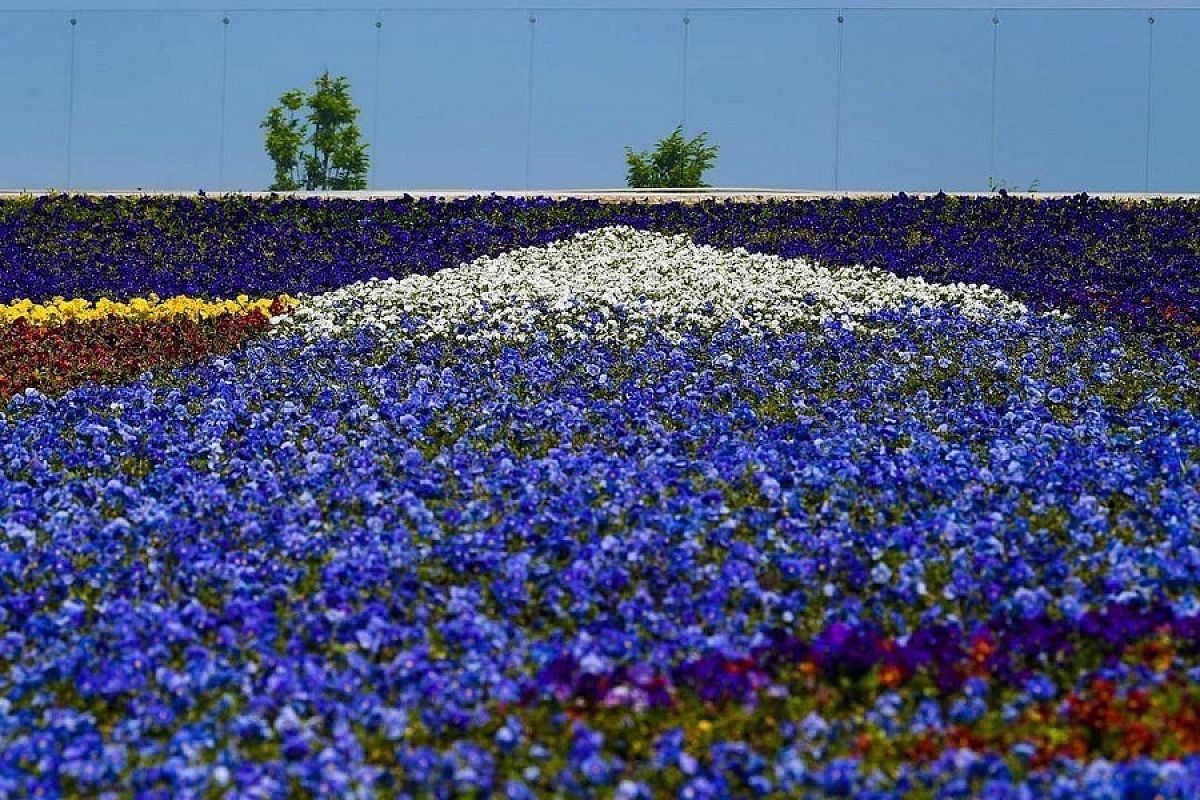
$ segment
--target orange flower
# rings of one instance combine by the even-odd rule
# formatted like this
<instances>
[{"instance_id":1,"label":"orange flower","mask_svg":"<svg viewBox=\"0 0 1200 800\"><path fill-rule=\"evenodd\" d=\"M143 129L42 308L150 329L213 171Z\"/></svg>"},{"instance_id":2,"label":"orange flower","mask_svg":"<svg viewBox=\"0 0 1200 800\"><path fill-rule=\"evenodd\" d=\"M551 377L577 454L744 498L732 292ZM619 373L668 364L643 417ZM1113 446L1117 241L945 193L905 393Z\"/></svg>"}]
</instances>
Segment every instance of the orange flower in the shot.
<instances>
[{"instance_id":1,"label":"orange flower","mask_svg":"<svg viewBox=\"0 0 1200 800\"><path fill-rule=\"evenodd\" d=\"M880 672L879 679L881 685L890 688L900 685L904 677L903 672L900 667L894 664L886 664Z\"/></svg>"}]
</instances>

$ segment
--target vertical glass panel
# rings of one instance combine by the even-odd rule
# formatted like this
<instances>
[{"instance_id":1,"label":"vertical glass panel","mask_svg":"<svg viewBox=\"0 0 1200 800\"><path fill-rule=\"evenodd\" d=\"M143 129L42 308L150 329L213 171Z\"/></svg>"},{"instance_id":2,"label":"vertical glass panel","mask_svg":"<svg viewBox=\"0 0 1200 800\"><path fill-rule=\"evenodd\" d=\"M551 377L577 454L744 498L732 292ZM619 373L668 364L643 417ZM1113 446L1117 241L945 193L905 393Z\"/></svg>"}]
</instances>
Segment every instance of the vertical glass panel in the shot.
<instances>
[{"instance_id":1,"label":"vertical glass panel","mask_svg":"<svg viewBox=\"0 0 1200 800\"><path fill-rule=\"evenodd\" d=\"M717 185L766 188L824 188L832 185L834 126L834 92L836 68L836 13L782 10L743 11L705 10L690 12L688 72L688 131L692 134L704 130L721 149L708 182Z\"/></svg>"},{"instance_id":2,"label":"vertical glass panel","mask_svg":"<svg viewBox=\"0 0 1200 800\"><path fill-rule=\"evenodd\" d=\"M1200 192L1200 46L1200 12L1194 11L1155 12L1151 145L1149 163L1149 190L1162 192Z\"/></svg>"},{"instance_id":3,"label":"vertical glass panel","mask_svg":"<svg viewBox=\"0 0 1200 800\"><path fill-rule=\"evenodd\" d=\"M384 188L454 189L486 187L517 189L524 187L529 39L528 11L444 11L393 11L381 15L381 76L375 185ZM369 126L374 124L370 112L363 114Z\"/></svg>"},{"instance_id":4,"label":"vertical glass panel","mask_svg":"<svg viewBox=\"0 0 1200 800\"><path fill-rule=\"evenodd\" d=\"M1142 183L1145 117L1146 11L1111 10L1107 11L1001 11L998 102L997 175L1020 190L1036 180L1044 191L1138 191Z\"/></svg>"},{"instance_id":5,"label":"vertical glass panel","mask_svg":"<svg viewBox=\"0 0 1200 800\"><path fill-rule=\"evenodd\" d=\"M75 82L75 122L73 138L73 186L84 189L196 189L214 185L216 172L220 70L220 24L218 14L156 13L83 13L77 14Z\"/></svg>"},{"instance_id":6,"label":"vertical glass panel","mask_svg":"<svg viewBox=\"0 0 1200 800\"><path fill-rule=\"evenodd\" d=\"M626 168L624 148L647 149L679 125L683 30L680 11L606 10L566 11L538 11L535 69L532 181L534 188L619 188L625 186Z\"/></svg>"},{"instance_id":7,"label":"vertical glass panel","mask_svg":"<svg viewBox=\"0 0 1200 800\"><path fill-rule=\"evenodd\" d=\"M369 137L375 61L375 14L368 12L268 11L231 13L229 31L228 93L226 119L226 182L231 190L266 190L273 182L273 165L265 151L263 133L259 125L284 92L295 88L311 93L314 82L326 69L334 76L344 76L349 80L351 98L361 111L358 123L365 137Z\"/></svg>"},{"instance_id":8,"label":"vertical glass panel","mask_svg":"<svg viewBox=\"0 0 1200 800\"><path fill-rule=\"evenodd\" d=\"M0 14L0 97L4 97L4 110L0 122L0 190L41 190L64 187L66 182L66 145L70 28L67 13Z\"/></svg>"},{"instance_id":9,"label":"vertical glass panel","mask_svg":"<svg viewBox=\"0 0 1200 800\"><path fill-rule=\"evenodd\" d=\"M921 10L863 11L845 13L840 168L841 188L895 190L974 190L986 188L990 107L992 28L990 11Z\"/></svg>"}]
</instances>

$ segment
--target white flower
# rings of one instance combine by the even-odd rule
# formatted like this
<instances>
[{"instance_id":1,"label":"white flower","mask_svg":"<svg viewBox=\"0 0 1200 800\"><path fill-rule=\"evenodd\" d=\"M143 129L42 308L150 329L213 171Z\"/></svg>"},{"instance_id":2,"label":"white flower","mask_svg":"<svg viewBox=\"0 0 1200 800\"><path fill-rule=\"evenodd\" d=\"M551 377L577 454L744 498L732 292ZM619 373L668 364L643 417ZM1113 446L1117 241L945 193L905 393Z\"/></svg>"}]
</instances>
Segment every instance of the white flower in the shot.
<instances>
[{"instance_id":1,"label":"white flower","mask_svg":"<svg viewBox=\"0 0 1200 800\"><path fill-rule=\"evenodd\" d=\"M942 285L862 267L825 267L806 261L698 245L685 235L669 235L611 226L542 246L520 249L432 274L365 281L320 295L302 297L296 309L274 328L276 335L302 335L309 340L348 333L366 327L418 339L452 335L464 341L481 340L527 341L537 329L553 330L553 335L573 339L590 313L601 318L587 326L606 339L635 338L638 325L624 326L612 317L619 307L636 322L658 321L668 330L694 325L711 329L734 321L747 329L776 333L800 323L840 320L849 327L859 327L874 313L906 306L953 306L970 318L1019 317L1030 313L1026 306L993 287L960 283ZM419 332L400 334L401 322L416 317L423 321ZM464 324L473 332L460 337L455 330Z\"/></svg>"}]
</instances>

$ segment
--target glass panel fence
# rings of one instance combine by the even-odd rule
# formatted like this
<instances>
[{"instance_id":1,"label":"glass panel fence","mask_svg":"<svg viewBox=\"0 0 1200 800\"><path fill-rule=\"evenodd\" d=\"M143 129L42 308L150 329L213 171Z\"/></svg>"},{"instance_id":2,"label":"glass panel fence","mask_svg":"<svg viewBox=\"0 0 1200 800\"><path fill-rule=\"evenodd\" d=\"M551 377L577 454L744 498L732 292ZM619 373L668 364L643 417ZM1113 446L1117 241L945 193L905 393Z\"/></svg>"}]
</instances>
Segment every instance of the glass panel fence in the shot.
<instances>
[{"instance_id":1,"label":"glass panel fence","mask_svg":"<svg viewBox=\"0 0 1200 800\"><path fill-rule=\"evenodd\" d=\"M835 93L837 44L835 12L780 10L748 12L705 10L688 12L688 38L686 117L689 136L704 130L721 149L710 182L716 185L735 185L741 187L831 186L834 165Z\"/></svg>"},{"instance_id":2,"label":"glass panel fence","mask_svg":"<svg viewBox=\"0 0 1200 800\"><path fill-rule=\"evenodd\" d=\"M1145 75L1150 98L1147 146L1144 155L1146 171L1143 185L1145 189L1169 192L1195 192L1200 185L1200 12L1172 11L1146 14L1147 52L1153 54L1153 70Z\"/></svg>"},{"instance_id":3,"label":"glass panel fence","mask_svg":"<svg viewBox=\"0 0 1200 800\"><path fill-rule=\"evenodd\" d=\"M992 38L992 11L940 11L857 11L844 13L842 101L839 189L973 190L987 184Z\"/></svg>"},{"instance_id":4,"label":"glass panel fence","mask_svg":"<svg viewBox=\"0 0 1200 800\"><path fill-rule=\"evenodd\" d=\"M0 14L0 93L5 107L0 120L0 189L35 190L67 186L68 120L71 28L66 14L32 13Z\"/></svg>"},{"instance_id":5,"label":"glass panel fence","mask_svg":"<svg viewBox=\"0 0 1200 800\"><path fill-rule=\"evenodd\" d=\"M323 70L347 77L371 161L368 186L384 190L621 188L626 178L625 148L647 149L680 124L689 138L705 130L721 150L707 182L723 186L803 189L986 190L990 185L1049 190L1183 191L1200 187L1200 11L1128 9L1023 10L899 9L692 9L401 10L49 11L0 9L0 84L6 107L0 122L0 189L265 189L274 179L260 124L284 90L310 87Z\"/></svg>"},{"instance_id":6,"label":"glass panel fence","mask_svg":"<svg viewBox=\"0 0 1200 800\"><path fill-rule=\"evenodd\" d=\"M218 172L221 28L216 14L164 13L78 13L70 34L74 41L73 110L70 186L105 189L157 188L166 189L194 189L215 185Z\"/></svg>"},{"instance_id":7,"label":"glass panel fence","mask_svg":"<svg viewBox=\"0 0 1200 800\"><path fill-rule=\"evenodd\" d=\"M515 189L526 187L528 116L528 75L531 28L527 11L388 12L381 15L379 33L380 84L377 122L364 104L365 117L375 134L373 186L424 189L457 189L483 187ZM363 100L370 98L364 84Z\"/></svg>"},{"instance_id":8,"label":"glass panel fence","mask_svg":"<svg viewBox=\"0 0 1200 800\"><path fill-rule=\"evenodd\" d=\"M997 100L998 116L996 172L999 178L1020 189L1033 185L1052 191L1098 190L1137 191L1142 188L1146 98L1147 26L1145 12L1102 10L1096 11L1010 11L1001 13Z\"/></svg>"},{"instance_id":9,"label":"glass panel fence","mask_svg":"<svg viewBox=\"0 0 1200 800\"><path fill-rule=\"evenodd\" d=\"M375 76L376 16L369 12L290 11L229 13L228 42L225 179L225 188L242 190L267 188L273 180L273 165L265 153L263 132L259 127L271 106L277 103L281 94L292 89L313 90L313 81L325 71L348 79L354 102L363 110L358 125L369 133L374 106L371 92Z\"/></svg>"},{"instance_id":10,"label":"glass panel fence","mask_svg":"<svg viewBox=\"0 0 1200 800\"><path fill-rule=\"evenodd\" d=\"M553 188L623 185L626 170L623 147L647 148L679 124L683 31L679 11L545 11L537 13L533 69L533 112L531 185Z\"/></svg>"}]
</instances>

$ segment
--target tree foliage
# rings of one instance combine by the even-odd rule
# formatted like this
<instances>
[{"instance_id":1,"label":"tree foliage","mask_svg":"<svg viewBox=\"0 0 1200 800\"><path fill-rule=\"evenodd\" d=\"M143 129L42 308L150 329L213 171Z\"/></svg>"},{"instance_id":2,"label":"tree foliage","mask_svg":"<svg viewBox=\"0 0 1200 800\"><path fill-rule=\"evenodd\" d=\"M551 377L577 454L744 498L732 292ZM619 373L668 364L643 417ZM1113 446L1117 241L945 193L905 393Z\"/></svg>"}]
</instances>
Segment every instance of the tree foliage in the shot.
<instances>
[{"instance_id":1,"label":"tree foliage","mask_svg":"<svg viewBox=\"0 0 1200 800\"><path fill-rule=\"evenodd\" d=\"M271 190L346 190L366 188L369 159L356 121L359 113L350 97L348 79L343 76L332 78L327 70L315 83L312 95L296 89L285 92L260 125L265 131L265 147L275 166L275 178Z\"/></svg>"},{"instance_id":2,"label":"tree foliage","mask_svg":"<svg viewBox=\"0 0 1200 800\"><path fill-rule=\"evenodd\" d=\"M632 188L692 188L709 186L703 180L703 174L714 165L719 146L707 144L707 132L703 132L689 140L684 138L682 126L678 126L670 135L658 142L653 151L634 152L631 148L626 147L627 173L627 185Z\"/></svg>"}]
</instances>

